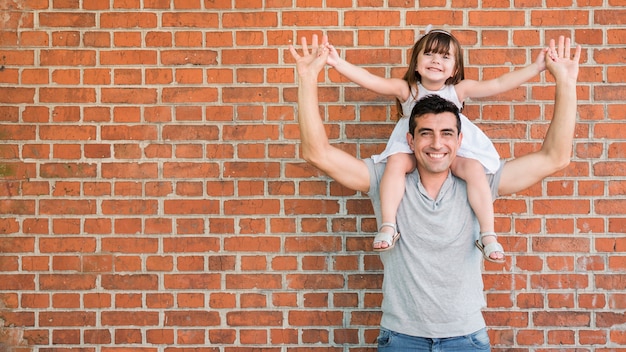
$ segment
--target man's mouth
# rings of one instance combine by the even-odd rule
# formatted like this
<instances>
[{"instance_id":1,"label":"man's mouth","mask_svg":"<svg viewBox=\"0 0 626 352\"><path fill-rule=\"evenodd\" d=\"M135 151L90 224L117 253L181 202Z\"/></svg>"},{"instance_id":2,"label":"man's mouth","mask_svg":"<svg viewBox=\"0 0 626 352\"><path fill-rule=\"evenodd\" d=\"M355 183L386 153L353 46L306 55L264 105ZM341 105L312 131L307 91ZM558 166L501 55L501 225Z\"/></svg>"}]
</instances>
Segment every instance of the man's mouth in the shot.
<instances>
[{"instance_id":1,"label":"man's mouth","mask_svg":"<svg viewBox=\"0 0 626 352\"><path fill-rule=\"evenodd\" d=\"M444 158L446 154L444 153L427 153L427 155L431 158L435 159L439 159Z\"/></svg>"}]
</instances>

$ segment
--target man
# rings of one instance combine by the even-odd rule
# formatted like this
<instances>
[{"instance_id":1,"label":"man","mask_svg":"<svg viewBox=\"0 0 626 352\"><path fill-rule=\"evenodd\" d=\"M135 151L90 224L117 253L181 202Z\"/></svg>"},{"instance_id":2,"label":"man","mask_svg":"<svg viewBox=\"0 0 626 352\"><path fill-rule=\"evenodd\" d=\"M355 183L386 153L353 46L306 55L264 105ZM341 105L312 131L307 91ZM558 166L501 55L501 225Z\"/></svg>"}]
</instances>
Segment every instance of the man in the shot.
<instances>
[{"instance_id":1,"label":"man","mask_svg":"<svg viewBox=\"0 0 626 352\"><path fill-rule=\"evenodd\" d=\"M411 117L410 131L406 138L413 151L417 162L416 171L407 175L405 195L398 210L397 221L402 237L394 249L380 254L384 267L382 315L378 347L380 351L490 351L490 344L481 310L485 305L480 265L482 254L473 246L476 235L476 220L468 201L466 183L450 173L450 167L462 140L456 106L434 97L428 97L416 104ZM380 222L379 185L385 165L373 163L371 159L360 160L330 145L319 113L317 89L317 76L324 66L329 52L326 36L322 40L322 46L318 45L318 38L313 36L311 50L307 46L306 39L302 39L302 56L291 46L291 52L296 61L298 80L299 125L301 134L301 151L304 159L346 187L367 193L372 200L378 221ZM552 39L545 64L556 80L556 94L553 117L541 150L503 163L496 174L489 176L493 196L509 194L523 190L569 165L576 115L576 84L581 48L576 46L574 58L570 60L570 40L560 37L557 48Z\"/></svg>"}]
</instances>

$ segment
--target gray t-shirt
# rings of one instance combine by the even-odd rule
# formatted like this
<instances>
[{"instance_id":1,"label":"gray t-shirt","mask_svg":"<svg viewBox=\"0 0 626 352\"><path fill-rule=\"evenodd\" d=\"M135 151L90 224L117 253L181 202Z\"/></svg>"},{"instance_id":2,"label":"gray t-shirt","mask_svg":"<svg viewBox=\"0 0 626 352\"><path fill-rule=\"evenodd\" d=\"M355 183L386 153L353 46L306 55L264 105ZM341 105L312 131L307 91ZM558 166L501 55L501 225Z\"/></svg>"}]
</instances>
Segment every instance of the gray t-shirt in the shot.
<instances>
[{"instance_id":1,"label":"gray t-shirt","mask_svg":"<svg viewBox=\"0 0 626 352\"><path fill-rule=\"evenodd\" d=\"M430 338L441 338L466 335L486 327L481 310L485 305L481 272L482 253L473 245L479 234L478 222L468 202L466 182L450 173L435 200L430 197L420 182L419 175L416 171L406 176L405 193L397 212L397 223L401 236L394 249L380 254L384 267L383 294L381 326L406 335ZM375 164L371 159L365 159L370 175L370 196L379 225L381 220L379 187L386 163ZM495 200L502 169L502 165L495 175L487 175Z\"/></svg>"}]
</instances>

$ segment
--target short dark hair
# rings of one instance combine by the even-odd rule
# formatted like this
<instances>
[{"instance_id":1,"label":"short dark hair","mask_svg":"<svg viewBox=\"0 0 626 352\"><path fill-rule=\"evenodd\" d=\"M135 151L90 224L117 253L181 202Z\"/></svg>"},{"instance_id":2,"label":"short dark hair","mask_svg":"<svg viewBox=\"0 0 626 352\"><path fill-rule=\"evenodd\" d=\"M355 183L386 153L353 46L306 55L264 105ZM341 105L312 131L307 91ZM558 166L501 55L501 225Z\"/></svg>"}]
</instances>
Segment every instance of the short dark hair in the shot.
<instances>
[{"instance_id":1,"label":"short dark hair","mask_svg":"<svg viewBox=\"0 0 626 352\"><path fill-rule=\"evenodd\" d=\"M456 116L457 133L460 134L461 130L461 126L460 113L458 107L452 102L437 95L432 94L424 97L417 101L412 110L409 121L409 131L413 137L414 135L414 131L417 124L416 119L430 113L437 114L448 112L452 113Z\"/></svg>"}]
</instances>

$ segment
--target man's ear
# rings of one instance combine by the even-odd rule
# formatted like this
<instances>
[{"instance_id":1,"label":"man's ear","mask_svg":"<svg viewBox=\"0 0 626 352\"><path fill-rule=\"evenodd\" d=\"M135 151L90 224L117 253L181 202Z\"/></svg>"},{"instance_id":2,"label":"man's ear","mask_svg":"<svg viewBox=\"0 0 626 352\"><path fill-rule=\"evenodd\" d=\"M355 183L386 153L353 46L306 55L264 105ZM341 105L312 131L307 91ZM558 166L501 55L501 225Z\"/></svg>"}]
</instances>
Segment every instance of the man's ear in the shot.
<instances>
[{"instance_id":1,"label":"man's ear","mask_svg":"<svg viewBox=\"0 0 626 352\"><path fill-rule=\"evenodd\" d=\"M415 152L414 147L414 139L413 135L409 132L407 132L406 136L407 142L410 148L413 152Z\"/></svg>"},{"instance_id":2,"label":"man's ear","mask_svg":"<svg viewBox=\"0 0 626 352\"><path fill-rule=\"evenodd\" d=\"M460 148L463 137L463 133L461 131L459 134L458 143L458 147Z\"/></svg>"}]
</instances>

